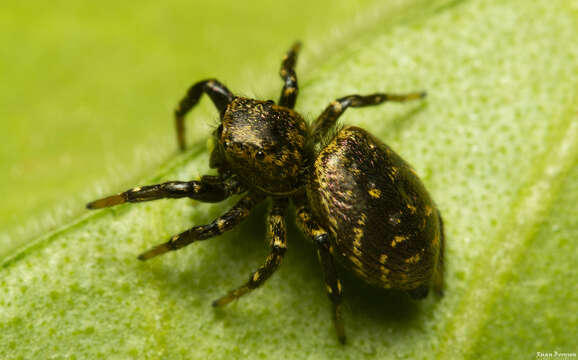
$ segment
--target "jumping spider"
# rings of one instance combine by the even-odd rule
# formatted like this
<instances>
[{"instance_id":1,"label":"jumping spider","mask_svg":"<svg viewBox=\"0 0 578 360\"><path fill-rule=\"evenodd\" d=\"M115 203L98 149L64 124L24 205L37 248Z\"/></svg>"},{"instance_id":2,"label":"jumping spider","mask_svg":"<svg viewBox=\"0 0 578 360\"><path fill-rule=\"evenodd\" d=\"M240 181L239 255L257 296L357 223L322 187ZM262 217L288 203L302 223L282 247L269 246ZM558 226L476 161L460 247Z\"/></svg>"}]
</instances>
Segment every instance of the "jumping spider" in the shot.
<instances>
[{"instance_id":1,"label":"jumping spider","mask_svg":"<svg viewBox=\"0 0 578 360\"><path fill-rule=\"evenodd\" d=\"M278 105L273 102L234 96L225 86L215 79L200 81L191 87L176 109L175 118L178 143L181 150L185 148L184 117L198 102L203 92L209 96L220 113L220 124L213 133L216 144L210 156L210 167L218 170L218 176L205 175L196 181L175 181L139 187L89 203L88 209L103 208L123 203L187 197L204 202L220 202L232 195L245 194L230 210L207 225L196 226L141 254L138 259L145 260L224 233L245 220L255 206L271 196L273 204L267 219L270 253L263 264L250 277L246 283L213 302L214 307L225 305L263 284L278 268L286 251L286 229L284 215L290 199L296 207L298 227L314 242L323 273L327 293L333 305L333 318L339 341L344 343L346 338L341 311L342 289L334 263L334 257L365 282L376 287L405 290L414 298L425 298L431 285L440 292L443 285L443 257L444 237L441 217L430 196L412 168L386 145L361 128L348 126L340 130L327 142L320 144L334 128L337 120L347 108L378 105L387 101L403 102L423 98L426 93L354 95L346 96L331 102L311 126L293 109L298 92L295 64L301 45L296 42L283 58L280 74L284 84Z\"/></svg>"}]
</instances>

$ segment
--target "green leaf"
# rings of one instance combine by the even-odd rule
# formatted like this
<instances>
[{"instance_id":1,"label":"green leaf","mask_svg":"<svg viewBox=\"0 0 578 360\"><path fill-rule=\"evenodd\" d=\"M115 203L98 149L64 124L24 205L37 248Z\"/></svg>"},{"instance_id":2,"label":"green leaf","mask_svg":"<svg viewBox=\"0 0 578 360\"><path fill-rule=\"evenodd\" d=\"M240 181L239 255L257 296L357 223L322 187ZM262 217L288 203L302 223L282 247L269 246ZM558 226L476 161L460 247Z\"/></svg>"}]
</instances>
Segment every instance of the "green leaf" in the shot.
<instances>
[{"instance_id":1,"label":"green leaf","mask_svg":"<svg viewBox=\"0 0 578 360\"><path fill-rule=\"evenodd\" d=\"M331 322L330 307L312 247L293 225L289 227L289 250L282 267L263 287L224 309L214 310L209 303L240 283L266 258L263 206L231 233L145 263L136 261L136 254L195 224L205 223L225 210L234 200L215 205L166 200L118 207L81 215L8 257L0 267L0 358L297 358L462 359L539 358L538 353L575 353L578 306L576 259L578 184L578 48L573 46L578 28L578 6L570 2L509 0L501 2L416 2L366 6L357 21L346 21L335 37L306 37L298 73L302 85L297 107L310 121L334 98L350 93L401 92L426 89L429 97L423 104L388 104L379 107L347 110L342 122L365 127L388 143L418 170L445 218L447 237L446 296L415 302L400 292L380 292L358 283L354 277L343 273L345 317L349 343L343 347L337 342ZM206 103L189 117L196 134L191 151L171 159L139 184L175 179L190 179L208 171L208 157L201 140L209 131L199 123L215 117ZM256 79L266 90L256 91L258 97L276 97L280 87L275 70L286 42L257 55L257 66L272 61L270 74ZM237 75L230 88L237 93L250 94L255 87L249 76ZM147 108L157 106L145 95L126 94ZM160 150L168 157L171 140L164 139ZM246 62L247 74L259 69ZM148 121L140 122L142 133L147 132ZM122 138L131 131L121 130ZM127 100L120 97L116 106Z\"/></svg>"}]
</instances>

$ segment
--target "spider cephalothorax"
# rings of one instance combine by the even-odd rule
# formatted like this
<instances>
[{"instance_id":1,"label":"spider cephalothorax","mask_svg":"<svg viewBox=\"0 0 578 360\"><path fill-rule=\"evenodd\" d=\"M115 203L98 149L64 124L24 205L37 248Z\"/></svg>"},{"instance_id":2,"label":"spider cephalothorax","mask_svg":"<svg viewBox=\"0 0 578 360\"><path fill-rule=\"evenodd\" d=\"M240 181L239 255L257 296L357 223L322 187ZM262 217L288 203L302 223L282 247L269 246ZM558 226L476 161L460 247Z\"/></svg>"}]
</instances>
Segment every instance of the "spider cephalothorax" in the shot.
<instances>
[{"instance_id":1,"label":"spider cephalothorax","mask_svg":"<svg viewBox=\"0 0 578 360\"><path fill-rule=\"evenodd\" d=\"M305 158L305 147L308 130L307 124L299 114L288 108L276 105L271 101L261 101L238 97L233 99L224 114L218 141L228 167L249 187L255 187L267 194L274 195L289 195L297 190Z\"/></svg>"},{"instance_id":2,"label":"spider cephalothorax","mask_svg":"<svg viewBox=\"0 0 578 360\"><path fill-rule=\"evenodd\" d=\"M263 284L279 266L287 248L284 213L290 200L296 206L298 227L314 242L322 269L328 295L333 305L333 317L339 340L345 343L345 332L340 308L342 289L334 263L334 257L366 283L378 287L405 290L414 298L424 298L432 285L440 294L443 287L443 260L444 238L442 219L431 198L413 168L387 146L363 129L351 126L341 129L314 153L313 147L330 133L339 117L347 108L376 105L388 101L402 102L425 97L425 92L399 95L380 93L365 96L351 95L333 101L310 126L293 110L298 92L297 80L294 68L300 44L296 43L283 59L280 74L285 83L277 106L272 100L264 101L234 96L224 85L213 79L198 82L191 87L174 112L179 148L185 149L184 117L198 102L203 92L209 96L219 111L221 123L213 133L216 144L210 156L210 167L217 169L219 175L206 175L195 181L175 181L139 187L89 203L86 207L93 209L111 206L127 202L138 202L158 199L187 197L206 202L219 202L232 195L243 194L235 206L209 224L196 226L141 254L138 259L146 260L172 250L178 249L196 241L211 238L232 228L246 218L254 206L267 198L273 199L267 222L271 253L245 284L216 300L214 306L225 305Z\"/></svg>"}]
</instances>

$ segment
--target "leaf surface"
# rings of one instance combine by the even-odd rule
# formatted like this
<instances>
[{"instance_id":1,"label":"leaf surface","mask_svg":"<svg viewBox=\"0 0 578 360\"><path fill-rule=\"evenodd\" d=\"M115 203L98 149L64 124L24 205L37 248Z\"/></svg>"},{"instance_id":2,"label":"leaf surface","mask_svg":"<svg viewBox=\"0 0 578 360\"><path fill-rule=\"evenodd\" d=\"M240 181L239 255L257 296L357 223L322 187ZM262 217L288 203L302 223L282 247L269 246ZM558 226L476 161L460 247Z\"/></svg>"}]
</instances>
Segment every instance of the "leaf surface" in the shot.
<instances>
[{"instance_id":1,"label":"leaf surface","mask_svg":"<svg viewBox=\"0 0 578 360\"><path fill-rule=\"evenodd\" d=\"M256 210L249 220L233 232L145 263L136 261L136 254L195 224L207 223L235 201L212 205L170 200L118 207L83 215L7 257L0 269L0 358L177 358L454 359L537 358L537 352L576 352L577 291L576 255L578 186L578 48L573 45L578 27L578 7L571 2L510 0L501 2L412 2L392 8L368 7L362 18L371 19L338 45L304 39L303 62L298 68L302 88L296 108L311 121L332 99L351 93L428 91L428 100L421 104L388 104L379 107L347 110L342 122L365 127L388 143L417 169L444 215L447 237L447 288L444 298L412 302L404 293L380 292L361 285L349 274L343 274L345 316L349 345L338 345L331 322L330 309L312 247L292 224L289 228L289 250L283 265L265 286L224 309L214 310L209 303L240 283L266 258L264 225L265 205ZM193 178L207 171L208 157L199 136L187 154L175 156L141 183ZM210 115L208 106L190 115L198 121ZM240 93L252 91L238 83L230 89ZM274 86L265 95L277 96L280 87ZM310 46L321 55L306 58ZM267 83L280 84L273 72Z\"/></svg>"}]
</instances>

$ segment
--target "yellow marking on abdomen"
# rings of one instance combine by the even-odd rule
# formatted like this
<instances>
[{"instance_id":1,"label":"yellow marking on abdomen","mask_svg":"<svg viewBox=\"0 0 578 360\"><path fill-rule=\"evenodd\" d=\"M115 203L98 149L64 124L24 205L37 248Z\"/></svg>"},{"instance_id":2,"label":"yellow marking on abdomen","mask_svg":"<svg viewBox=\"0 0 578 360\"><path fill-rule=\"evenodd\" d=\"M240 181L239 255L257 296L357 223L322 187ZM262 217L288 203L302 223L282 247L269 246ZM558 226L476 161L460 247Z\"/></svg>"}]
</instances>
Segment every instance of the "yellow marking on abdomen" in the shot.
<instances>
[{"instance_id":1,"label":"yellow marking on abdomen","mask_svg":"<svg viewBox=\"0 0 578 360\"><path fill-rule=\"evenodd\" d=\"M388 258L387 254L382 254L379 259L379 261L381 264L385 264Z\"/></svg>"},{"instance_id":2,"label":"yellow marking on abdomen","mask_svg":"<svg viewBox=\"0 0 578 360\"><path fill-rule=\"evenodd\" d=\"M395 182L395 178L399 170L397 167L391 167L389 172L387 174L391 181L394 182Z\"/></svg>"},{"instance_id":3,"label":"yellow marking on abdomen","mask_svg":"<svg viewBox=\"0 0 578 360\"><path fill-rule=\"evenodd\" d=\"M372 190L371 188L368 192L370 196L376 199L379 199L381 195L381 190L374 188Z\"/></svg>"},{"instance_id":4,"label":"yellow marking on abdomen","mask_svg":"<svg viewBox=\"0 0 578 360\"><path fill-rule=\"evenodd\" d=\"M410 264L414 264L418 262L422 256L418 253L413 256L404 260L406 264L407 263Z\"/></svg>"},{"instance_id":5,"label":"yellow marking on abdomen","mask_svg":"<svg viewBox=\"0 0 578 360\"><path fill-rule=\"evenodd\" d=\"M434 247L439 245L440 236L439 232L437 232L433 239L432 244Z\"/></svg>"},{"instance_id":6,"label":"yellow marking on abdomen","mask_svg":"<svg viewBox=\"0 0 578 360\"><path fill-rule=\"evenodd\" d=\"M415 214L417 209L416 208L416 207L408 203L407 206L407 207L413 215L414 214Z\"/></svg>"},{"instance_id":7,"label":"yellow marking on abdomen","mask_svg":"<svg viewBox=\"0 0 578 360\"><path fill-rule=\"evenodd\" d=\"M390 272L391 271L384 266L382 264L380 267L381 272L380 279L383 284L387 286L389 284L390 280L388 276Z\"/></svg>"},{"instance_id":8,"label":"yellow marking on abdomen","mask_svg":"<svg viewBox=\"0 0 578 360\"><path fill-rule=\"evenodd\" d=\"M353 230L355 234L354 240L353 243L353 251L355 255L359 257L362 255L361 246L361 240L364 234L363 229L361 228L354 228Z\"/></svg>"},{"instance_id":9,"label":"yellow marking on abdomen","mask_svg":"<svg viewBox=\"0 0 578 360\"><path fill-rule=\"evenodd\" d=\"M425 215L429 217L432 214L433 210L431 206L427 205L425 207Z\"/></svg>"},{"instance_id":10,"label":"yellow marking on abdomen","mask_svg":"<svg viewBox=\"0 0 578 360\"><path fill-rule=\"evenodd\" d=\"M391 243L392 248L393 247L396 247L397 244L402 242L408 239L408 236L395 236Z\"/></svg>"},{"instance_id":11,"label":"yellow marking on abdomen","mask_svg":"<svg viewBox=\"0 0 578 360\"><path fill-rule=\"evenodd\" d=\"M353 256L349 256L348 259L360 269L358 270L363 270L363 265L359 259Z\"/></svg>"}]
</instances>

